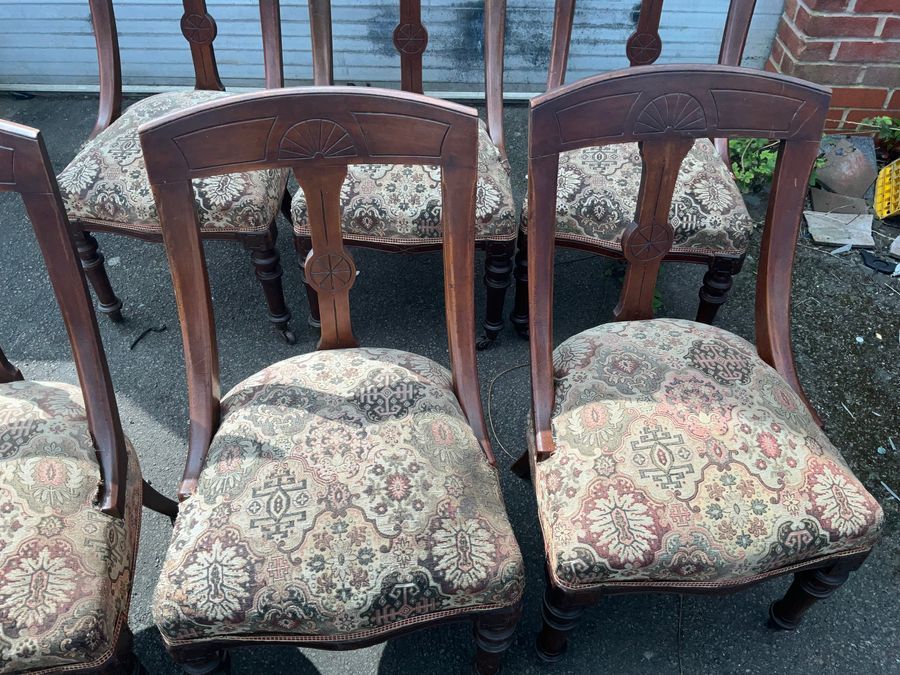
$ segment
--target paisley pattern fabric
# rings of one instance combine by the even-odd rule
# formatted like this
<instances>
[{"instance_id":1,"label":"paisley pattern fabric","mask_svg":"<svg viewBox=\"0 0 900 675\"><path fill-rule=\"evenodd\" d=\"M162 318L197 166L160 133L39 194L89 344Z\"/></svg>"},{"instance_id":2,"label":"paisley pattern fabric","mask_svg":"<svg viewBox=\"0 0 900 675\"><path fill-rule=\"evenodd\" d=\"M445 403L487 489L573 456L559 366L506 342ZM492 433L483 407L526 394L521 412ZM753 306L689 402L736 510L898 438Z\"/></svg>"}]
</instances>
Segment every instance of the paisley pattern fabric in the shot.
<instances>
[{"instance_id":1,"label":"paisley pattern fabric","mask_svg":"<svg viewBox=\"0 0 900 675\"><path fill-rule=\"evenodd\" d=\"M196 493L183 502L156 592L153 613L164 639L171 644L261 634L296 640L368 636L445 615L511 605L521 598L524 566L504 509L496 470L489 465L454 396L448 371L424 357L387 349L348 349L307 353L270 366L238 385L222 401L222 422L212 442Z\"/></svg>"},{"instance_id":2,"label":"paisley pattern fabric","mask_svg":"<svg viewBox=\"0 0 900 675\"><path fill-rule=\"evenodd\" d=\"M424 165L350 165L341 192L343 236L349 241L367 241L414 245L434 244L441 241L441 173L439 167ZM507 241L516 238L516 217L509 172L502 162L499 151L491 140L484 122L480 121L479 134L478 177L476 185L476 240ZM293 197L292 212L295 235L310 236L306 199L301 189Z\"/></svg>"},{"instance_id":3,"label":"paisley pattern fabric","mask_svg":"<svg viewBox=\"0 0 900 675\"><path fill-rule=\"evenodd\" d=\"M69 385L27 381L0 385L0 674L80 664L97 666L109 658L128 613L132 574L141 516L141 474L136 455L128 442L128 475L129 485L124 521L102 513L93 505L98 493L100 471L88 428L80 389Z\"/></svg>"},{"instance_id":4,"label":"paisley pattern fabric","mask_svg":"<svg viewBox=\"0 0 900 675\"><path fill-rule=\"evenodd\" d=\"M554 353L556 396L551 424L557 452L536 466L536 486L543 531L554 576L563 587L585 587L604 583L653 580L729 584L828 554L872 546L881 525L883 512L809 415L806 407L781 376L758 357L753 345L716 327L680 320L658 319L608 324L582 332L559 346Z\"/></svg>"},{"instance_id":5,"label":"paisley pattern fabric","mask_svg":"<svg viewBox=\"0 0 900 675\"><path fill-rule=\"evenodd\" d=\"M224 91L194 91L165 92L140 100L127 108L119 119L87 143L57 178L68 218L73 221L94 222L122 229L151 233L160 233L159 219L143 157L138 132L139 125L174 111L229 95ZM201 229L214 232L249 232L266 230L276 215L283 195L288 173L284 170L268 170L255 172L226 174L195 180L194 187Z\"/></svg>"},{"instance_id":6,"label":"paisley pattern fabric","mask_svg":"<svg viewBox=\"0 0 900 675\"><path fill-rule=\"evenodd\" d=\"M607 249L620 251L623 231L634 218L641 177L641 160L636 143L628 143L584 148L559 154L556 238L590 243ZM671 251L725 255L744 255L754 225L732 176L709 139L698 139L683 161L675 187L669 220L676 233ZM526 225L527 202L523 207L523 229Z\"/></svg>"}]
</instances>

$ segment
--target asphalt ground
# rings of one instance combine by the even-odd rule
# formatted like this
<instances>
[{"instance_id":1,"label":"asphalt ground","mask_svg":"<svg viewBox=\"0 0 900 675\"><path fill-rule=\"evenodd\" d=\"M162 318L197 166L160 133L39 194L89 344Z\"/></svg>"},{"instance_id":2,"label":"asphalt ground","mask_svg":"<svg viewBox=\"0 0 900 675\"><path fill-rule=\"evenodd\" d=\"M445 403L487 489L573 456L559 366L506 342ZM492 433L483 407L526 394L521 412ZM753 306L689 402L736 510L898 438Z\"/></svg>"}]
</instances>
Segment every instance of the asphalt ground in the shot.
<instances>
[{"instance_id":1,"label":"asphalt ground","mask_svg":"<svg viewBox=\"0 0 900 675\"><path fill-rule=\"evenodd\" d=\"M887 444L890 436L900 446L900 282L862 267L856 256L834 258L804 237L798 250L794 288L794 341L801 381L826 422L830 437L887 512L885 535L865 565L832 598L815 606L796 633L775 632L766 627L767 606L787 588L789 578L776 579L730 596L631 595L610 597L588 612L575 632L564 662L551 667L540 663L531 646L540 624L540 600L543 587L542 547L531 486L515 477L508 467L522 451L529 396L527 368L528 346L508 328L495 348L478 356L485 403L492 384L491 420L509 515L525 556L528 577L524 612L515 642L503 662L507 673L900 673L900 603L897 592L900 573L900 502L893 500L880 481L900 492L900 456ZM163 247L120 236L98 235L113 285L124 302L125 323L100 322L125 428L139 453L144 476L165 493L174 494L185 456L187 424L184 366L176 309ZM299 343L286 346L268 326L261 293L244 248L227 241L206 244L220 345L223 390L272 362L313 349L316 337L305 321L306 307L287 222L280 221L285 290ZM358 249L354 251L360 275L353 292L354 327L361 344L405 349L448 363L443 320L441 254L398 255ZM15 194L0 197L3 309L0 344L28 378L77 382L65 333L24 209ZM469 624L457 624L421 631L369 649L339 653L280 647L259 647L233 651L233 673L466 673L474 648ZM556 341L610 319L620 285L619 264L578 251L559 249L556 257ZM1 95L0 117L41 128L57 172L72 158L92 127L97 101L89 96L40 96L26 100ZM138 655L150 673L175 673L150 616L150 603L171 530L168 520L145 509L130 618ZM660 277L661 316L692 318L704 269L695 265L667 264ZM753 340L753 296L760 231L756 232L746 265L719 316L718 325ZM524 194L526 122L524 107L509 107L505 123L518 201ZM168 330L150 333L131 350L131 342L147 328L162 326ZM483 308L483 287L478 283L476 308Z\"/></svg>"}]
</instances>

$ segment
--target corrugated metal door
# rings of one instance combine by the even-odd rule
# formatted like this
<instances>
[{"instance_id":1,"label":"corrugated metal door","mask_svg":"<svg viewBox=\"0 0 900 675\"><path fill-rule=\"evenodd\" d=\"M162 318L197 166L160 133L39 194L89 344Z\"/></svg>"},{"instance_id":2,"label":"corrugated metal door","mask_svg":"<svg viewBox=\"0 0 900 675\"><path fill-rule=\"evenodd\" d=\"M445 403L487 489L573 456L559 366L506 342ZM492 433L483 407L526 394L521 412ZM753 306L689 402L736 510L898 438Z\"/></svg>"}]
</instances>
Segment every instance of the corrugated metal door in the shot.
<instances>
[{"instance_id":1,"label":"corrugated metal door","mask_svg":"<svg viewBox=\"0 0 900 675\"><path fill-rule=\"evenodd\" d=\"M87 0L0 0L0 86L7 89L32 85L60 89L97 87L97 64ZM124 83L130 89L153 89L194 84L189 52L178 27L182 11L180 0L116 0ZM390 39L399 14L397 0L358 1L334 0L335 77L338 82L394 86L399 78L399 61ZM482 87L481 31L483 8L482 0L423 0L423 18L431 37L425 57L425 87L431 91L479 91ZM627 66L623 46L633 27L637 0L581 0L577 6L568 82L596 72ZM506 88L509 93L541 91L546 74L553 1L549 0L509 0L506 58ZM231 87L262 86L262 58L257 1L253 0L206 0L220 30L215 44L223 83ZM660 62L716 62L728 1L724 0L667 0L662 23L663 55ZM304 83L312 78L306 2L282 0L286 76L289 82ZM744 61L746 66L763 67L775 31L784 0L758 0Z\"/></svg>"}]
</instances>

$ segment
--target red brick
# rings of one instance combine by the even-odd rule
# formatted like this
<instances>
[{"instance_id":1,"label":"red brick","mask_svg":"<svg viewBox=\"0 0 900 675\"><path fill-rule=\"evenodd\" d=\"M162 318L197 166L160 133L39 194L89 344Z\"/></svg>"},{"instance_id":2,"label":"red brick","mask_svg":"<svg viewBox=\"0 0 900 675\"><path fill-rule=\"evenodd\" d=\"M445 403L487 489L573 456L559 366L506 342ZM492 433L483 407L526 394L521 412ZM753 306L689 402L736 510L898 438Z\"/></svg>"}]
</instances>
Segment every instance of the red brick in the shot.
<instances>
[{"instance_id":1,"label":"red brick","mask_svg":"<svg viewBox=\"0 0 900 675\"><path fill-rule=\"evenodd\" d=\"M784 58L784 50L781 44L778 40L773 40L770 56L773 64L776 68L780 68Z\"/></svg>"},{"instance_id":2,"label":"red brick","mask_svg":"<svg viewBox=\"0 0 900 675\"><path fill-rule=\"evenodd\" d=\"M815 11L839 11L844 10L848 7L850 0L804 0L806 5L811 9Z\"/></svg>"},{"instance_id":3,"label":"red brick","mask_svg":"<svg viewBox=\"0 0 900 675\"><path fill-rule=\"evenodd\" d=\"M883 106L887 98L887 89L883 88L833 88L831 104L836 107L874 108Z\"/></svg>"},{"instance_id":4,"label":"red brick","mask_svg":"<svg viewBox=\"0 0 900 675\"><path fill-rule=\"evenodd\" d=\"M846 111L845 109L839 108L835 109L833 108L828 111L826 118L826 126L831 127L840 126L843 120L843 116Z\"/></svg>"},{"instance_id":5,"label":"red brick","mask_svg":"<svg viewBox=\"0 0 900 675\"><path fill-rule=\"evenodd\" d=\"M858 13L880 12L891 13L897 11L897 0L857 0L854 10Z\"/></svg>"},{"instance_id":6,"label":"red brick","mask_svg":"<svg viewBox=\"0 0 900 675\"><path fill-rule=\"evenodd\" d=\"M893 94L889 100L885 108L889 110L900 110L900 90L896 90Z\"/></svg>"},{"instance_id":7,"label":"red brick","mask_svg":"<svg viewBox=\"0 0 900 675\"><path fill-rule=\"evenodd\" d=\"M780 67L774 64L774 63L770 57L766 62L764 69L769 72L777 73L781 73Z\"/></svg>"},{"instance_id":8,"label":"red brick","mask_svg":"<svg viewBox=\"0 0 900 675\"><path fill-rule=\"evenodd\" d=\"M885 39L890 38L900 38L900 18L896 17L888 17L882 30L880 37ZM898 52L897 61L900 62L900 43L897 47Z\"/></svg>"},{"instance_id":9,"label":"red brick","mask_svg":"<svg viewBox=\"0 0 900 675\"><path fill-rule=\"evenodd\" d=\"M866 67L859 83L868 86L884 86L890 88L896 88L900 87L900 68L896 65L871 65Z\"/></svg>"},{"instance_id":10,"label":"red brick","mask_svg":"<svg viewBox=\"0 0 900 675\"><path fill-rule=\"evenodd\" d=\"M821 15L812 14L800 6L795 23L800 32L810 37L875 37L880 18L875 17L862 17L850 15L833 14Z\"/></svg>"},{"instance_id":11,"label":"red brick","mask_svg":"<svg viewBox=\"0 0 900 675\"><path fill-rule=\"evenodd\" d=\"M854 84L863 70L862 66L842 64L820 63L809 64L800 62L795 62L787 57L782 65L782 73L825 85L841 85Z\"/></svg>"},{"instance_id":12,"label":"red brick","mask_svg":"<svg viewBox=\"0 0 900 675\"><path fill-rule=\"evenodd\" d=\"M823 61L829 59L834 45L834 41L808 41L803 35L798 35L792 27L782 19L779 26L777 34L787 51L798 60L811 61Z\"/></svg>"},{"instance_id":13,"label":"red brick","mask_svg":"<svg viewBox=\"0 0 900 675\"><path fill-rule=\"evenodd\" d=\"M882 42L842 42L836 54L836 61L847 62L870 63L876 62L881 63L891 63L897 60L900 53L900 43Z\"/></svg>"},{"instance_id":14,"label":"red brick","mask_svg":"<svg viewBox=\"0 0 900 675\"><path fill-rule=\"evenodd\" d=\"M879 116L884 114L884 110L881 108L876 109L857 109L849 110L846 118L846 122L857 123L865 119ZM859 126L855 124L851 126Z\"/></svg>"}]
</instances>

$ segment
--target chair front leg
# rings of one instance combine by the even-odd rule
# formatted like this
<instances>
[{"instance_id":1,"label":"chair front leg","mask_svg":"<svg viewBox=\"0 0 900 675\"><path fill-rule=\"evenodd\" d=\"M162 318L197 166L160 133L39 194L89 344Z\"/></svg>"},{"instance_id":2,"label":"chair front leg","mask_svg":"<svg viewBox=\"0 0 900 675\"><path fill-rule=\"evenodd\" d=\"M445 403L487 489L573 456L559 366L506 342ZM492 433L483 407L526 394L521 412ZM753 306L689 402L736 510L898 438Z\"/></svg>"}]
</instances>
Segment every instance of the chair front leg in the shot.
<instances>
[{"instance_id":1,"label":"chair front leg","mask_svg":"<svg viewBox=\"0 0 900 675\"><path fill-rule=\"evenodd\" d=\"M473 628L477 649L474 665L475 672L481 675L494 675L500 672L502 655L506 652L513 642L516 628L521 614L521 602L505 611L488 615L475 619Z\"/></svg>"},{"instance_id":2,"label":"chair front leg","mask_svg":"<svg viewBox=\"0 0 900 675\"><path fill-rule=\"evenodd\" d=\"M818 601L830 597L848 578L850 573L861 566L868 554L867 553L840 559L829 567L798 572L783 598L772 603L769 610L770 623L774 627L785 630L794 630L799 626L806 611Z\"/></svg>"},{"instance_id":3,"label":"chair front leg","mask_svg":"<svg viewBox=\"0 0 900 675\"><path fill-rule=\"evenodd\" d=\"M563 592L548 579L543 600L542 611L543 626L536 642L536 650L539 657L544 661L550 663L558 662L562 659L567 648L569 634L575 627L584 612L585 607L575 603L568 599Z\"/></svg>"},{"instance_id":4,"label":"chair front leg","mask_svg":"<svg viewBox=\"0 0 900 675\"><path fill-rule=\"evenodd\" d=\"M307 236L294 235L294 244L298 257L298 264L301 274L301 278L305 287L307 296L309 309L308 322L311 327L319 329L321 326L318 297L317 292L310 285L306 283L305 266L306 259L312 248L311 238Z\"/></svg>"},{"instance_id":5,"label":"chair front leg","mask_svg":"<svg viewBox=\"0 0 900 675\"><path fill-rule=\"evenodd\" d=\"M289 326L291 315L286 305L282 282L282 276L283 272L280 263L280 256L276 247L277 230L273 222L269 231L265 236L244 237L243 242L244 246L250 253L256 276L262 286L268 309L269 319L288 344L296 344L296 338Z\"/></svg>"},{"instance_id":6,"label":"chair front leg","mask_svg":"<svg viewBox=\"0 0 900 675\"><path fill-rule=\"evenodd\" d=\"M529 337L528 283L527 276L527 236L525 231L520 228L519 232L515 260L515 299L514 308L510 320L519 336L525 339Z\"/></svg>"},{"instance_id":7,"label":"chair front leg","mask_svg":"<svg viewBox=\"0 0 900 675\"><path fill-rule=\"evenodd\" d=\"M167 651L174 662L188 675L231 675L231 664L230 655L228 650L205 646L195 647L167 647Z\"/></svg>"},{"instance_id":8,"label":"chair front leg","mask_svg":"<svg viewBox=\"0 0 900 675\"><path fill-rule=\"evenodd\" d=\"M486 309L483 323L484 335L480 337L477 343L477 348L482 351L493 345L504 326L503 311L507 290L511 283L513 268L513 258L515 251L515 240L505 242L488 242L486 248L484 282L486 289Z\"/></svg>"},{"instance_id":9,"label":"chair front leg","mask_svg":"<svg viewBox=\"0 0 900 675\"><path fill-rule=\"evenodd\" d=\"M696 318L697 322L712 325L719 309L725 302L733 283L732 279L740 270L743 264L744 256L739 258L723 257L713 258L703 279L703 284L699 293L700 301Z\"/></svg>"},{"instance_id":10,"label":"chair front leg","mask_svg":"<svg viewBox=\"0 0 900 675\"><path fill-rule=\"evenodd\" d=\"M112 321L119 322L123 320L121 311L122 303L113 290L105 267L103 254L100 252L98 242L89 232L76 229L73 233L77 251L81 261L82 267L98 299L98 311L104 314Z\"/></svg>"}]
</instances>

